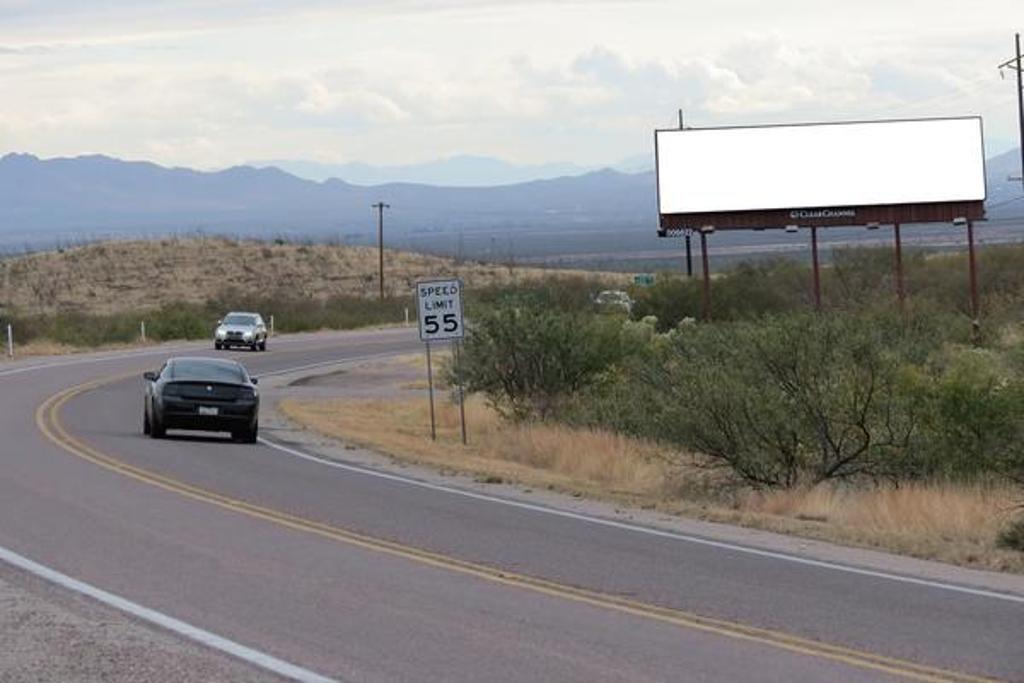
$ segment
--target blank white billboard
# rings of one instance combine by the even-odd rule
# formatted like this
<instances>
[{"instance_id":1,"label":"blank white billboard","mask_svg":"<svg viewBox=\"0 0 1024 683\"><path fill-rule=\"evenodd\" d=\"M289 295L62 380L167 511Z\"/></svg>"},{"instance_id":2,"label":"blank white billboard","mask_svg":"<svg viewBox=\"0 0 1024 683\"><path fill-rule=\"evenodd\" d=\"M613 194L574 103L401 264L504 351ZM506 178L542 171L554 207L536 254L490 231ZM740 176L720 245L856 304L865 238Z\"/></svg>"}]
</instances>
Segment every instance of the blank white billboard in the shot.
<instances>
[{"instance_id":1,"label":"blank white billboard","mask_svg":"<svg viewBox=\"0 0 1024 683\"><path fill-rule=\"evenodd\" d=\"M660 214L730 211L788 209L985 200L984 162L981 118L962 118L656 131L656 146Z\"/></svg>"}]
</instances>

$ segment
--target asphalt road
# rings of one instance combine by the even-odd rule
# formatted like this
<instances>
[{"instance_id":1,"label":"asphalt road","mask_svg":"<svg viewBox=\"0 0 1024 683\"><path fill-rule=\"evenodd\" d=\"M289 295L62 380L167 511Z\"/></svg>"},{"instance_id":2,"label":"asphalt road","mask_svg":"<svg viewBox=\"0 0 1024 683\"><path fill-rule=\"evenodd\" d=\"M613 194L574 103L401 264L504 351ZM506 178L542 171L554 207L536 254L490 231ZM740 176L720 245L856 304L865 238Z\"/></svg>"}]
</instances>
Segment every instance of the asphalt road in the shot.
<instances>
[{"instance_id":1,"label":"asphalt road","mask_svg":"<svg viewBox=\"0 0 1024 683\"><path fill-rule=\"evenodd\" d=\"M0 366L0 546L129 600L319 674L345 681L788 681L967 680L972 676L1024 681L1024 592L1015 598L781 558L473 497L304 459L269 446L236 444L217 436L151 440L141 436L141 370L157 368L169 350L86 359L32 361L40 367ZM267 354L232 353L256 374L420 349L410 330L275 339ZM131 374L70 395L38 412L39 406L65 388Z\"/></svg>"}]
</instances>

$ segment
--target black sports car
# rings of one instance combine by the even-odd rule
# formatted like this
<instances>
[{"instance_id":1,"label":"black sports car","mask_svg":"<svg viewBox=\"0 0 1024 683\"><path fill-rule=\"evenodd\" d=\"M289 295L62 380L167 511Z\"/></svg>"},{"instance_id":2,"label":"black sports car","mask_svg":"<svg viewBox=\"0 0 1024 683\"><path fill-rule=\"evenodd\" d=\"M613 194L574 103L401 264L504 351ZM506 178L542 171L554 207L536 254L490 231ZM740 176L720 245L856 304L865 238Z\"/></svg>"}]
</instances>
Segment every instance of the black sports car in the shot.
<instances>
[{"instance_id":1,"label":"black sports car","mask_svg":"<svg viewBox=\"0 0 1024 683\"><path fill-rule=\"evenodd\" d=\"M168 429L184 429L210 431L229 431L236 440L252 443L257 441L258 427L259 397L256 378L249 376L245 368L235 361L205 358L170 358L158 372L148 372L143 375L146 380L144 402L143 432L155 438L162 438Z\"/></svg>"}]
</instances>

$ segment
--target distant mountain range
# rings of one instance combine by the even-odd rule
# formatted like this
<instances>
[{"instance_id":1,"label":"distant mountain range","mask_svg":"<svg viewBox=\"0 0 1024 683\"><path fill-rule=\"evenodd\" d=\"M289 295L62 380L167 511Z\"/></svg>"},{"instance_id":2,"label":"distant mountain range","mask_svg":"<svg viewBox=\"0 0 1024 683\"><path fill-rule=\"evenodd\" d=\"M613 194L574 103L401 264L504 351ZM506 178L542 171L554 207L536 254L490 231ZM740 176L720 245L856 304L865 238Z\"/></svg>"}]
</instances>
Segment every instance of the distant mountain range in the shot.
<instances>
[{"instance_id":1,"label":"distant mountain range","mask_svg":"<svg viewBox=\"0 0 1024 683\"><path fill-rule=\"evenodd\" d=\"M457 155L441 160L407 165L377 166L359 162L332 164L301 160L268 160L251 162L247 165L258 168L275 167L302 178L318 181L337 179L356 185L375 185L400 182L456 187L482 187L511 184L583 174L599 170L604 167L590 167L569 163L554 163L534 165L519 165L491 157L467 155ZM637 155L607 167L625 173L635 173L653 170L653 159L651 155Z\"/></svg>"},{"instance_id":2,"label":"distant mountain range","mask_svg":"<svg viewBox=\"0 0 1024 683\"><path fill-rule=\"evenodd\" d=\"M146 162L128 162L104 156L88 156L42 160L29 154L10 154L0 158L0 243L15 244L52 240L196 230L268 236L282 233L305 236L342 235L355 241L374 234L376 227L370 204L383 200L391 205L386 215L390 234L484 230L557 229L572 225L652 225L655 210L653 173L625 174L608 169L569 177L482 188L458 188L402 183L365 187L334 179L321 182L305 180L275 168L235 167L212 173L180 168L167 168Z\"/></svg>"},{"instance_id":3,"label":"distant mountain range","mask_svg":"<svg viewBox=\"0 0 1024 683\"><path fill-rule=\"evenodd\" d=\"M27 154L8 154L0 159L0 249L52 246L55 242L193 232L224 233L258 237L338 238L355 243L373 242L376 232L375 201L387 202L386 222L389 244L425 251L451 251L467 248L467 253L543 256L595 249L597 233L616 240L612 254L622 248L652 249L670 246L654 237L657 215L654 172L629 173L608 169L491 187L450 187L411 183L392 183L364 186L336 179L319 182L301 178L277 168L235 167L212 173L98 156L43 159ZM1015 150L987 160L990 219L1010 219L1024 215L1021 184L1007 181L1008 174L1019 174L1019 152ZM768 233L740 233L716 239L716 243L759 244L775 238ZM544 249L531 248L540 241L547 240Z\"/></svg>"}]
</instances>

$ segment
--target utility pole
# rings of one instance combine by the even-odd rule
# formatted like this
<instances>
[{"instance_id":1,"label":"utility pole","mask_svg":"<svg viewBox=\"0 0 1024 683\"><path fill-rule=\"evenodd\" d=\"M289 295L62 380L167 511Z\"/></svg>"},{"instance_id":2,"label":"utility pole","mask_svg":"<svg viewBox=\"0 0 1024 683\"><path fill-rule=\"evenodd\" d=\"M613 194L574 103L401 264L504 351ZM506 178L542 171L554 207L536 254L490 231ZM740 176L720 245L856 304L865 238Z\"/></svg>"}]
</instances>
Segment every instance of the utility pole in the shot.
<instances>
[{"instance_id":1,"label":"utility pole","mask_svg":"<svg viewBox=\"0 0 1024 683\"><path fill-rule=\"evenodd\" d=\"M1024 186L1024 83L1021 82L1024 77L1024 68L1022 68L1022 59L1020 33L1015 34L1015 57L999 65L1000 75L1002 75L1002 69L1009 68L1016 71L1017 98L1018 108L1020 152L1021 156L1021 177L1012 179L1019 179Z\"/></svg>"},{"instance_id":2,"label":"utility pole","mask_svg":"<svg viewBox=\"0 0 1024 683\"><path fill-rule=\"evenodd\" d=\"M691 241L692 229L686 229L684 232L686 260L686 265L687 277L689 278L693 276L693 271L692 254ZM685 130L683 109L678 109L678 122L679 130Z\"/></svg>"},{"instance_id":3,"label":"utility pole","mask_svg":"<svg viewBox=\"0 0 1024 683\"><path fill-rule=\"evenodd\" d=\"M390 205L379 201L371 206L378 210L378 240L379 262L379 292L380 300L383 301L385 295L384 274L383 237L383 214L385 208L390 208Z\"/></svg>"}]
</instances>

